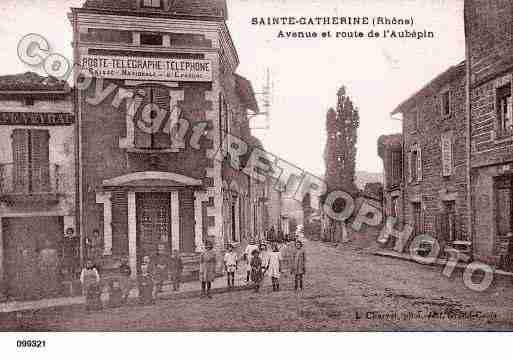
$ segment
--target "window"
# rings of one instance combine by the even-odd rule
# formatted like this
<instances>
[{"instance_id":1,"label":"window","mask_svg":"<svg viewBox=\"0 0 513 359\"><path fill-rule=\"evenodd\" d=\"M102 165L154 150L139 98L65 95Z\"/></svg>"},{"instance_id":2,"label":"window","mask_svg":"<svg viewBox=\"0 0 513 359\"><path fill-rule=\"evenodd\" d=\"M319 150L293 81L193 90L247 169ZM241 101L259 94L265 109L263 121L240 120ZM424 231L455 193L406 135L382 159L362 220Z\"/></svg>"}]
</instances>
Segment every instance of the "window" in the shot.
<instances>
[{"instance_id":1,"label":"window","mask_svg":"<svg viewBox=\"0 0 513 359\"><path fill-rule=\"evenodd\" d=\"M497 108L498 130L498 136L501 137L509 136L513 135L513 115L512 102L511 83L508 84L497 89Z\"/></svg>"},{"instance_id":2,"label":"window","mask_svg":"<svg viewBox=\"0 0 513 359\"><path fill-rule=\"evenodd\" d=\"M391 153L391 185L394 186L399 185L401 181L402 177L402 151L400 150L393 150Z\"/></svg>"},{"instance_id":3,"label":"window","mask_svg":"<svg viewBox=\"0 0 513 359\"><path fill-rule=\"evenodd\" d=\"M391 217L396 218L397 218L399 212L398 208L399 202L399 197L396 196L391 198L391 204L390 213Z\"/></svg>"},{"instance_id":4,"label":"window","mask_svg":"<svg viewBox=\"0 0 513 359\"><path fill-rule=\"evenodd\" d=\"M144 33L140 33L140 41L141 45L156 46L162 46L163 44L163 36L159 34Z\"/></svg>"},{"instance_id":5,"label":"window","mask_svg":"<svg viewBox=\"0 0 513 359\"><path fill-rule=\"evenodd\" d=\"M449 117L451 113L450 93L450 91L448 90L444 92L443 92L441 96L441 111L442 117Z\"/></svg>"},{"instance_id":6,"label":"window","mask_svg":"<svg viewBox=\"0 0 513 359\"><path fill-rule=\"evenodd\" d=\"M422 158L421 149L419 145L414 145L411 150L410 153L410 160L409 167L410 177L409 175L410 182L418 182L422 180Z\"/></svg>"},{"instance_id":7,"label":"window","mask_svg":"<svg viewBox=\"0 0 513 359\"><path fill-rule=\"evenodd\" d=\"M441 136L441 142L442 176L445 177L451 176L453 169L453 160L452 141L452 137L451 133L443 133Z\"/></svg>"},{"instance_id":8,"label":"window","mask_svg":"<svg viewBox=\"0 0 513 359\"><path fill-rule=\"evenodd\" d=\"M412 126L413 131L417 131L419 128L419 116L420 118L419 109L417 108L415 108L411 116Z\"/></svg>"},{"instance_id":9,"label":"window","mask_svg":"<svg viewBox=\"0 0 513 359\"><path fill-rule=\"evenodd\" d=\"M164 132L166 122L162 115L164 113L169 114L170 108L170 96L169 89L162 87L148 87L144 89L145 95L139 108L138 113L135 119L135 147L141 149L167 149L171 147L171 134ZM152 108L149 107L151 104Z\"/></svg>"},{"instance_id":10,"label":"window","mask_svg":"<svg viewBox=\"0 0 513 359\"><path fill-rule=\"evenodd\" d=\"M21 193L27 193L48 192L50 188L49 141L49 130L43 130L14 129L12 136L13 166L13 186L14 192Z\"/></svg>"},{"instance_id":11,"label":"window","mask_svg":"<svg viewBox=\"0 0 513 359\"><path fill-rule=\"evenodd\" d=\"M30 97L28 97L24 99L24 105L27 106L34 106L35 103L34 98Z\"/></svg>"},{"instance_id":12,"label":"window","mask_svg":"<svg viewBox=\"0 0 513 359\"><path fill-rule=\"evenodd\" d=\"M417 182L418 180L418 168L416 165L416 164L418 161L418 153L417 151L413 151L412 154L412 165L411 174L412 172L411 178L413 182Z\"/></svg>"},{"instance_id":13,"label":"window","mask_svg":"<svg viewBox=\"0 0 513 359\"><path fill-rule=\"evenodd\" d=\"M502 237L513 236L513 175L498 177L495 183L496 209L496 223L497 235Z\"/></svg>"},{"instance_id":14,"label":"window","mask_svg":"<svg viewBox=\"0 0 513 359\"><path fill-rule=\"evenodd\" d=\"M162 6L162 1L160 0L142 0L142 6L146 8L161 8Z\"/></svg>"}]
</instances>

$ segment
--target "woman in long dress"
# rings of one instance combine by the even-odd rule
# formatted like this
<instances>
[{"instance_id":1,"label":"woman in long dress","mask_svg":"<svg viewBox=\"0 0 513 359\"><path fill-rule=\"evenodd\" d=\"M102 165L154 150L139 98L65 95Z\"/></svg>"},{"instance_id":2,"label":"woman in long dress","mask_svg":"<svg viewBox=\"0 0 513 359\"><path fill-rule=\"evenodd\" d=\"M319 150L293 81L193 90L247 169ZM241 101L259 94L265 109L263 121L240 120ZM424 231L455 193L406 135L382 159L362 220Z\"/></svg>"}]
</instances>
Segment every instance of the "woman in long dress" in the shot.
<instances>
[{"instance_id":1,"label":"woman in long dress","mask_svg":"<svg viewBox=\"0 0 513 359\"><path fill-rule=\"evenodd\" d=\"M273 251L269 254L268 265L268 269L267 273L269 277L271 277L272 284L273 288L273 291L279 291L279 281L281 274L281 267L282 257L281 253L276 244L273 244Z\"/></svg>"}]
</instances>

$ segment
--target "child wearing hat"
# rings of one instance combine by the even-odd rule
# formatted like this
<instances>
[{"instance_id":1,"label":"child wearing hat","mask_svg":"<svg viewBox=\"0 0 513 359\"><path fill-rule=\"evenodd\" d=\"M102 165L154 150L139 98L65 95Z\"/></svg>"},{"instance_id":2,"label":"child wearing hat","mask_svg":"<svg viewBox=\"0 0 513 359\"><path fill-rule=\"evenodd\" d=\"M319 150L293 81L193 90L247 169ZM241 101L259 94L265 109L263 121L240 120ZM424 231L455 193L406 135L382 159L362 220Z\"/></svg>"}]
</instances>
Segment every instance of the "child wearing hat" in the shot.
<instances>
[{"instance_id":1,"label":"child wearing hat","mask_svg":"<svg viewBox=\"0 0 513 359\"><path fill-rule=\"evenodd\" d=\"M235 278L235 273L237 269L237 262L238 258L237 253L232 249L234 249L232 244L228 244L228 250L225 254L224 259L224 264L227 275L227 280L228 288L229 290L233 290L235 286L234 284Z\"/></svg>"}]
</instances>

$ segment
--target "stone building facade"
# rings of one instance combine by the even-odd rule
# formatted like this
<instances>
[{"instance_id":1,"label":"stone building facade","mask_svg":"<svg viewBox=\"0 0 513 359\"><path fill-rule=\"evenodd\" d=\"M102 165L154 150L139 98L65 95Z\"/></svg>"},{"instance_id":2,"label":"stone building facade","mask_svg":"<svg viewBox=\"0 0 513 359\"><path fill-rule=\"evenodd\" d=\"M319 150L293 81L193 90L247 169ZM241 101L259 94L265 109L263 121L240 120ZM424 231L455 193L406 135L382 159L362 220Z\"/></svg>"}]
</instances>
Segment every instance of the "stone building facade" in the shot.
<instances>
[{"instance_id":1,"label":"stone building facade","mask_svg":"<svg viewBox=\"0 0 513 359\"><path fill-rule=\"evenodd\" d=\"M480 0L466 0L465 5L465 24L466 38L469 108L471 131L471 192L473 215L473 247L475 258L510 269L513 256L513 116L512 101L513 57L513 4L507 0L484 1Z\"/></svg>"},{"instance_id":2,"label":"stone building facade","mask_svg":"<svg viewBox=\"0 0 513 359\"><path fill-rule=\"evenodd\" d=\"M466 83L464 62L450 68L438 76L418 92L398 106L393 112L393 117L402 117L402 134L382 137L379 143L380 153L385 165L385 193L387 214L396 215L402 223L412 224L414 235L428 234L437 239L443 249L455 241L469 241L469 215L467 183L468 179L467 164L467 133L465 83ZM402 163L402 171L398 168Z\"/></svg>"},{"instance_id":3,"label":"stone building facade","mask_svg":"<svg viewBox=\"0 0 513 359\"><path fill-rule=\"evenodd\" d=\"M383 198L383 211L386 216L395 217L399 219L403 217L403 189L404 185L403 180L403 139L402 134L393 134L391 135L383 135L378 140L378 156L382 159L384 171Z\"/></svg>"},{"instance_id":4,"label":"stone building facade","mask_svg":"<svg viewBox=\"0 0 513 359\"><path fill-rule=\"evenodd\" d=\"M57 294L61 283L60 268L55 267L49 272L44 270L45 263L60 249L60 240L64 235L65 228L75 228L75 165L73 95L67 83L30 73L0 77L0 298L23 299L33 299Z\"/></svg>"},{"instance_id":5,"label":"stone building facade","mask_svg":"<svg viewBox=\"0 0 513 359\"><path fill-rule=\"evenodd\" d=\"M83 66L77 87L77 127L79 146L80 229L83 239L91 235L94 229L100 229L103 239L103 261L114 262L127 257L135 277L142 256L154 254L158 245L163 244L169 250L177 250L184 256L194 257L203 250L205 241L212 241L218 250L223 250L228 243L242 243L251 236L262 236L266 226L268 183L255 180L231 165L231 158L219 150L231 135L241 139L253 147L261 147L260 142L250 134L248 111L258 112L258 106L250 82L235 73L239 60L226 24L227 17L226 2L221 0L195 1L87 0L82 8L74 8L69 16L74 32L75 62Z\"/></svg>"}]
</instances>

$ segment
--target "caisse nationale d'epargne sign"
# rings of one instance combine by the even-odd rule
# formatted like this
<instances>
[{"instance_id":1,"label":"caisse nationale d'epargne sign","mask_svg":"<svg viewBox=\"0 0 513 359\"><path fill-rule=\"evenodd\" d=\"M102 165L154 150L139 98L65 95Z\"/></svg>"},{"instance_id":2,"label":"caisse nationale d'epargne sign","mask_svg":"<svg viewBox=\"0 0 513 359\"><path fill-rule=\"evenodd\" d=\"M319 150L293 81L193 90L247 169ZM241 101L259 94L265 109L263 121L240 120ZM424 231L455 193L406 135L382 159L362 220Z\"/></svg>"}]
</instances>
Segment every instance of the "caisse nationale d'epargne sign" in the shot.
<instances>
[{"instance_id":1,"label":"caisse nationale d'epargne sign","mask_svg":"<svg viewBox=\"0 0 513 359\"><path fill-rule=\"evenodd\" d=\"M116 56L84 55L81 60L81 68L88 71L93 77L128 80L172 81L176 82L181 81L212 82L212 64L210 60L187 59L159 58L133 57Z\"/></svg>"}]
</instances>

